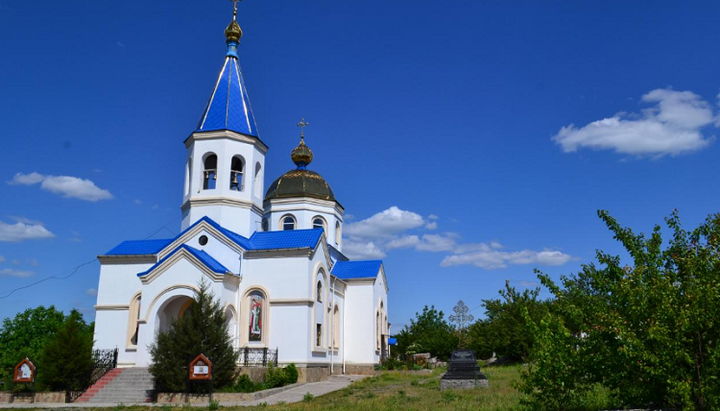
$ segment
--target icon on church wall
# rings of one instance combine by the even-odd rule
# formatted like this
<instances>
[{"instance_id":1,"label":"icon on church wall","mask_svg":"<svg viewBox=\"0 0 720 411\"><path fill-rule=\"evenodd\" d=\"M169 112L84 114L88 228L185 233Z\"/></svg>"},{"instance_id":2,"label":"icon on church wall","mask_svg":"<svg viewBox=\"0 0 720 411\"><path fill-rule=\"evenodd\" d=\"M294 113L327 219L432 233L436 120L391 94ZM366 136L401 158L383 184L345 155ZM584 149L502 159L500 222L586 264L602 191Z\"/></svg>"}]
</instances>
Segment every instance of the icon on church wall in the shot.
<instances>
[{"instance_id":1,"label":"icon on church wall","mask_svg":"<svg viewBox=\"0 0 720 411\"><path fill-rule=\"evenodd\" d=\"M262 303L263 299L259 296L252 296L250 303L250 318L249 337L249 341L259 342L262 338Z\"/></svg>"}]
</instances>

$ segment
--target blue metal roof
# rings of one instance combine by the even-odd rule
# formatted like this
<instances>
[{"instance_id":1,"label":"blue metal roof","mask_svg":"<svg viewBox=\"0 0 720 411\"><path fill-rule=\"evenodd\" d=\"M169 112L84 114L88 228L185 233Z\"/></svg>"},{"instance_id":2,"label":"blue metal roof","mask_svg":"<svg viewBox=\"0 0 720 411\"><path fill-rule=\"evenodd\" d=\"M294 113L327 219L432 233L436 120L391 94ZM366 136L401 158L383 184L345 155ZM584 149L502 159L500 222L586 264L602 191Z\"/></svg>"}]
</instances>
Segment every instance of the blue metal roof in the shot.
<instances>
[{"instance_id":1,"label":"blue metal roof","mask_svg":"<svg viewBox=\"0 0 720 411\"><path fill-rule=\"evenodd\" d=\"M151 272L182 249L186 250L196 258L204 265L215 273L224 274L229 273L230 271L204 251L198 250L189 246L182 244L161 260L146 271L136 275L141 277Z\"/></svg>"},{"instance_id":2,"label":"blue metal roof","mask_svg":"<svg viewBox=\"0 0 720 411\"><path fill-rule=\"evenodd\" d=\"M388 340L388 344L391 345L397 345L397 338L393 337L389 337Z\"/></svg>"},{"instance_id":3,"label":"blue metal roof","mask_svg":"<svg viewBox=\"0 0 720 411\"><path fill-rule=\"evenodd\" d=\"M366 261L337 261L333 267L332 274L341 279L375 278L377 276L382 264L382 260L368 260Z\"/></svg>"},{"instance_id":4,"label":"blue metal roof","mask_svg":"<svg viewBox=\"0 0 720 411\"><path fill-rule=\"evenodd\" d=\"M202 221L204 221L211 225L245 250L252 249L252 246L249 240L243 236L227 229L221 226L213 220L206 216L203 217L187 229L180 234L180 237L185 232L191 229Z\"/></svg>"},{"instance_id":5,"label":"blue metal roof","mask_svg":"<svg viewBox=\"0 0 720 411\"><path fill-rule=\"evenodd\" d=\"M104 255L112 255L116 256L123 255L152 255L156 254L168 245L174 241L174 239L154 239L150 240L124 241Z\"/></svg>"},{"instance_id":6,"label":"blue metal roof","mask_svg":"<svg viewBox=\"0 0 720 411\"><path fill-rule=\"evenodd\" d=\"M258 137L257 127L238 61L234 56L228 55L226 59L213 91L197 127L196 132L216 130L230 130L252 136Z\"/></svg>"},{"instance_id":7,"label":"blue metal roof","mask_svg":"<svg viewBox=\"0 0 720 411\"><path fill-rule=\"evenodd\" d=\"M285 249L308 248L315 248L319 240L323 233L323 229L316 229L291 230L281 231L255 232L250 239L252 250L268 250Z\"/></svg>"}]
</instances>

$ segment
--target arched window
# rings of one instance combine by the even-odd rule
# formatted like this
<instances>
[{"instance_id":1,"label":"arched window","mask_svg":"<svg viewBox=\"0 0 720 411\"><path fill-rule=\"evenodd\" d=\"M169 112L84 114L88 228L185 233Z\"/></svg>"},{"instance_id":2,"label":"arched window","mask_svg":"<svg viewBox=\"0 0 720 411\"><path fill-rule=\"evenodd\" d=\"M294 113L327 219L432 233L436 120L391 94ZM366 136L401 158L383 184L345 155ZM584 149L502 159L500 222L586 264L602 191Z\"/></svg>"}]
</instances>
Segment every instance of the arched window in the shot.
<instances>
[{"instance_id":1,"label":"arched window","mask_svg":"<svg viewBox=\"0 0 720 411\"><path fill-rule=\"evenodd\" d=\"M316 301L318 302L322 302L322 282L320 281L317 282L316 293Z\"/></svg>"},{"instance_id":2,"label":"arched window","mask_svg":"<svg viewBox=\"0 0 720 411\"><path fill-rule=\"evenodd\" d=\"M282 229L287 231L288 230L294 230L296 225L295 219L292 215L288 215L288 216L283 217L281 221Z\"/></svg>"},{"instance_id":3,"label":"arched window","mask_svg":"<svg viewBox=\"0 0 720 411\"><path fill-rule=\"evenodd\" d=\"M333 347L336 349L340 348L339 347L339 342L340 330L339 332L340 324L340 315L339 308L336 304L333 315Z\"/></svg>"},{"instance_id":4,"label":"arched window","mask_svg":"<svg viewBox=\"0 0 720 411\"><path fill-rule=\"evenodd\" d=\"M380 348L380 314L378 311L376 314L376 349L379 350Z\"/></svg>"},{"instance_id":5,"label":"arched window","mask_svg":"<svg viewBox=\"0 0 720 411\"><path fill-rule=\"evenodd\" d=\"M217 172L217 155L211 154L205 158L204 163L204 171L203 176L204 180L203 185L203 189L208 190L216 188Z\"/></svg>"},{"instance_id":6,"label":"arched window","mask_svg":"<svg viewBox=\"0 0 720 411\"><path fill-rule=\"evenodd\" d=\"M265 297L263 293L259 291L253 291L248 296L248 340L250 343L257 342L262 342L265 330L266 324L263 322L266 317L265 312Z\"/></svg>"},{"instance_id":7,"label":"arched window","mask_svg":"<svg viewBox=\"0 0 720 411\"><path fill-rule=\"evenodd\" d=\"M242 158L238 156L234 156L232 159L230 177L230 190L243 191L244 187L243 172L244 166Z\"/></svg>"},{"instance_id":8,"label":"arched window","mask_svg":"<svg viewBox=\"0 0 720 411\"><path fill-rule=\"evenodd\" d=\"M336 222L335 233L335 242L339 247L341 240L341 227L339 222Z\"/></svg>"},{"instance_id":9,"label":"arched window","mask_svg":"<svg viewBox=\"0 0 720 411\"><path fill-rule=\"evenodd\" d=\"M259 198L262 197L262 189L263 179L261 171L262 171L262 168L259 162L257 162L255 167L254 184L254 195Z\"/></svg>"},{"instance_id":10,"label":"arched window","mask_svg":"<svg viewBox=\"0 0 720 411\"><path fill-rule=\"evenodd\" d=\"M186 167L185 183L184 190L184 195L186 195L187 196L190 192L191 188L192 168L192 158L189 158Z\"/></svg>"},{"instance_id":11,"label":"arched window","mask_svg":"<svg viewBox=\"0 0 720 411\"><path fill-rule=\"evenodd\" d=\"M136 346L138 341L139 331L139 321L141 313L140 310L141 300L141 296L137 295L132 301L130 306L129 315L129 322L128 327L129 335L128 346Z\"/></svg>"},{"instance_id":12,"label":"arched window","mask_svg":"<svg viewBox=\"0 0 720 411\"><path fill-rule=\"evenodd\" d=\"M325 220L321 217L318 216L313 219L313 229L321 229L325 230L326 229Z\"/></svg>"}]
</instances>

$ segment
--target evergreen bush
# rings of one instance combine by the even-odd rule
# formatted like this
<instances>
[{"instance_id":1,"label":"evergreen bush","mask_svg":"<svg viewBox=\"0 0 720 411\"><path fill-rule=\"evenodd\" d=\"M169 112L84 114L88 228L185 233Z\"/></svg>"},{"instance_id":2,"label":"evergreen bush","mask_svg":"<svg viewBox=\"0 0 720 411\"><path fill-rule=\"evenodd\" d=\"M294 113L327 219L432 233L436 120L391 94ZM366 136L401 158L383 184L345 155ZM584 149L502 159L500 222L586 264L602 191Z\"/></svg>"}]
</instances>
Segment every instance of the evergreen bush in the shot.
<instances>
[{"instance_id":1,"label":"evergreen bush","mask_svg":"<svg viewBox=\"0 0 720 411\"><path fill-rule=\"evenodd\" d=\"M68 390L73 391L81 391L88 387L95 363L92 355L93 341L93 327L85 323L79 311L73 310L56 333L45 345L40 357L42 368L38 368L38 379L42 385L54 391Z\"/></svg>"},{"instance_id":2,"label":"evergreen bush","mask_svg":"<svg viewBox=\"0 0 720 411\"><path fill-rule=\"evenodd\" d=\"M190 307L181 318L172 320L168 332L158 332L155 343L150 347L152 363L149 369L155 380L157 389L166 392L186 392L188 381L188 365L197 355L202 353L212 361L213 369L213 383L215 388L229 387L233 385L237 376L238 353L233 349L232 341L224 312L220 303L210 291L208 283L204 280L199 283L199 288Z\"/></svg>"}]
</instances>

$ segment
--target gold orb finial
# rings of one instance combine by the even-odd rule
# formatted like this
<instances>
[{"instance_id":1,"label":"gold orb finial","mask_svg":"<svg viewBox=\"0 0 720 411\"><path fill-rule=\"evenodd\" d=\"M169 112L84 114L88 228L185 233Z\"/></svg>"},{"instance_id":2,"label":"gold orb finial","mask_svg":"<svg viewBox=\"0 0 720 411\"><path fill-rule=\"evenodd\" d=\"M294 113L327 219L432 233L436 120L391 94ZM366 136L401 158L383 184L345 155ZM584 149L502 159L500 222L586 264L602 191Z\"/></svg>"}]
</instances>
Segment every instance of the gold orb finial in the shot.
<instances>
[{"instance_id":1,"label":"gold orb finial","mask_svg":"<svg viewBox=\"0 0 720 411\"><path fill-rule=\"evenodd\" d=\"M225 35L228 42L239 42L240 38L242 37L243 33L236 19L237 17L237 2L242 0L230 0L234 3L233 18L230 24L226 27L225 31Z\"/></svg>"},{"instance_id":2,"label":"gold orb finial","mask_svg":"<svg viewBox=\"0 0 720 411\"><path fill-rule=\"evenodd\" d=\"M299 168L303 169L312 162L313 158L313 154L311 150L307 146L304 141L304 128L310 124L306 122L304 118L296 125L301 128L301 140L298 146L292 151L291 156L292 160Z\"/></svg>"}]
</instances>

